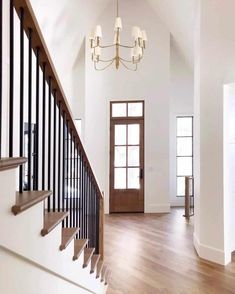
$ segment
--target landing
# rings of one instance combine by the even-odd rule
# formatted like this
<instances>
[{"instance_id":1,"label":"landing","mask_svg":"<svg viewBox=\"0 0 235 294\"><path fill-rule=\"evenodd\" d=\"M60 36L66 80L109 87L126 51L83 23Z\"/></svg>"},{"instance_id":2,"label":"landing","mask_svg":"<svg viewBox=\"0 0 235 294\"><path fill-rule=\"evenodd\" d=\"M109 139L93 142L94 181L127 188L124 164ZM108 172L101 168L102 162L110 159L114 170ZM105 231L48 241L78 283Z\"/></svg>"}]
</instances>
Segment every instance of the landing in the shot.
<instances>
[{"instance_id":1,"label":"landing","mask_svg":"<svg viewBox=\"0 0 235 294\"><path fill-rule=\"evenodd\" d=\"M166 294L171 293L193 294L216 293L220 294L225 293L235 293L235 261L225 268L199 259L194 249L192 241L193 229L192 223L187 223L183 217L183 209L172 209L172 213L159 215L153 214L117 214L106 216L105 249L106 262L110 267L112 271L112 275L107 294L153 294L162 293Z\"/></svg>"}]
</instances>

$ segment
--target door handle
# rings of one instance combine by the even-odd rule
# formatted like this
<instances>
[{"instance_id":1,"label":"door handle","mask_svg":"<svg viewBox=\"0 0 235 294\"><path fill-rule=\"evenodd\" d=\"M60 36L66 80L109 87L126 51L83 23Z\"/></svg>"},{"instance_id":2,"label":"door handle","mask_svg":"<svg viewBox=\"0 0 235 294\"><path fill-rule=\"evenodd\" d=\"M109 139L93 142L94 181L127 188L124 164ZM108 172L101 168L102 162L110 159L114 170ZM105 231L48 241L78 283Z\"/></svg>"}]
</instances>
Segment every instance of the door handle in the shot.
<instances>
[{"instance_id":1,"label":"door handle","mask_svg":"<svg viewBox=\"0 0 235 294\"><path fill-rule=\"evenodd\" d=\"M144 173L143 169L141 167L140 172L140 179L143 179Z\"/></svg>"}]
</instances>

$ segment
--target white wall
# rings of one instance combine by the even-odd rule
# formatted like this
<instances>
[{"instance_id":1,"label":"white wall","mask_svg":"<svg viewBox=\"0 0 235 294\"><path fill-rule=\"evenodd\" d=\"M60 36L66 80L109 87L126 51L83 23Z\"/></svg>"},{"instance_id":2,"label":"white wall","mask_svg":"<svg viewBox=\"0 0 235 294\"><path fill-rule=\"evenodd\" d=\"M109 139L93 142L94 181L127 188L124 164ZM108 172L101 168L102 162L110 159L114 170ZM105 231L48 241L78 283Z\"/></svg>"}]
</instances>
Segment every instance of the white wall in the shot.
<instances>
[{"instance_id":1,"label":"white wall","mask_svg":"<svg viewBox=\"0 0 235 294\"><path fill-rule=\"evenodd\" d=\"M29 262L25 259L5 250L0 247L0 256L1 260L0 271L2 273L0 277L0 289L2 293L13 294L32 294L53 293L62 294L66 293L75 294L85 294L92 293L94 292L87 291L71 283L66 282L66 280L43 269L39 266L35 266L35 264Z\"/></svg>"},{"instance_id":2,"label":"white wall","mask_svg":"<svg viewBox=\"0 0 235 294\"><path fill-rule=\"evenodd\" d=\"M85 94L86 96L85 87L86 68L85 65L85 49L86 51L85 38L79 52L76 60L73 66L72 73L72 80L73 78L72 87L71 108L74 120L75 119L81 119L81 136L83 140L83 136L85 129L85 123L84 125L85 117Z\"/></svg>"},{"instance_id":3,"label":"white wall","mask_svg":"<svg viewBox=\"0 0 235 294\"><path fill-rule=\"evenodd\" d=\"M235 115L235 84L233 84L224 86L224 211L225 241L225 252L228 259L231 258L231 254L235 249L235 234L231 233L234 229L235 225L235 213L234 215L235 207L235 183L234 179L235 169Z\"/></svg>"},{"instance_id":4,"label":"white wall","mask_svg":"<svg viewBox=\"0 0 235 294\"><path fill-rule=\"evenodd\" d=\"M131 40L131 27L137 24L147 30L149 37L149 42L147 47L146 54L137 72L131 72L122 68L118 71L113 67L103 72L95 72L90 57L90 51L87 43L86 72L86 100L85 143L88 154L100 184L106 195L105 208L107 213L109 209L109 104L110 100L125 100L140 99L145 100L145 105L146 109L145 116L145 212L164 212L169 211L170 204L169 201L169 82L170 36L168 31L165 27L158 19L150 7L144 2L139 0L135 2L135 13L133 13L133 0L122 1L120 13L123 18L124 29L121 38L122 42L129 44ZM113 4L106 9L99 22L103 27L104 43L113 42L113 29L115 13L115 8ZM108 52L105 56L109 56L113 52ZM126 57L129 57L129 50Z\"/></svg>"},{"instance_id":5,"label":"white wall","mask_svg":"<svg viewBox=\"0 0 235 294\"><path fill-rule=\"evenodd\" d=\"M184 197L177 197L176 166L176 117L179 116L189 115L193 115L193 107L194 85L194 81L193 72L178 49L172 41L171 44L170 67L170 198L171 206L180 206L184 205Z\"/></svg>"},{"instance_id":6,"label":"white wall","mask_svg":"<svg viewBox=\"0 0 235 294\"><path fill-rule=\"evenodd\" d=\"M225 225L224 179L223 166L224 168L223 154L223 105L224 101L223 84L235 81L235 40L234 29L235 21L234 16L235 2L231 0L222 1L218 0L203 0L198 7L198 21L196 29L197 48L195 54L195 114L196 118L195 123L196 127L195 131L196 137L195 146L196 164L195 168L196 178L196 202L195 233L194 238L196 249L201 257L220 263L225 264L231 260L231 256L227 256L225 245L225 234L226 230Z\"/></svg>"}]
</instances>

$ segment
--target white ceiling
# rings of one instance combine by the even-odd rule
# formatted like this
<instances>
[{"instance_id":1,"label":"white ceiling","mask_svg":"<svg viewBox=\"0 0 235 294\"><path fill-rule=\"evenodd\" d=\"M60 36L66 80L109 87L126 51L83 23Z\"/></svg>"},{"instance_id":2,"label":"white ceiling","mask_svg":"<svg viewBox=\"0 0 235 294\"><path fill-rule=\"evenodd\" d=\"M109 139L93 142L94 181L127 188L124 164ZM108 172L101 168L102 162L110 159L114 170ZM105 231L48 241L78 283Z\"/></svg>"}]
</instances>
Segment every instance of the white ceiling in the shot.
<instances>
[{"instance_id":1,"label":"white ceiling","mask_svg":"<svg viewBox=\"0 0 235 294\"><path fill-rule=\"evenodd\" d=\"M60 58L62 51L66 50L68 54L67 64L68 68L72 66L81 47L84 37L88 33L104 10L113 1L115 6L115 0L49 0L30 0L34 9L49 48L52 53L56 51L54 62L58 65L61 61ZM168 28L172 35L171 39L183 55L190 66L193 67L193 45L194 35L193 37L195 2L198 0L143 0L148 2L159 17ZM121 5L124 0L119 0ZM135 0L131 0L134 6ZM61 41L61 36L65 37Z\"/></svg>"}]
</instances>

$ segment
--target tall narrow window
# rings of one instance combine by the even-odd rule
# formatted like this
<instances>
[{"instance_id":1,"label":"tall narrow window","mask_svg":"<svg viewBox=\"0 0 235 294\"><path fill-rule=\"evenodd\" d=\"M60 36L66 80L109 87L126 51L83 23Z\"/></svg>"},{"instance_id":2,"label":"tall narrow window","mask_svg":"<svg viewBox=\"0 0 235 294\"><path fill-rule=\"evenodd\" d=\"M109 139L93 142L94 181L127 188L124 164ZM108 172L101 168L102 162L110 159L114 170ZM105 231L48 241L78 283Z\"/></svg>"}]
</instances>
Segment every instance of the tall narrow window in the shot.
<instances>
[{"instance_id":1,"label":"tall narrow window","mask_svg":"<svg viewBox=\"0 0 235 294\"><path fill-rule=\"evenodd\" d=\"M180 197L185 195L185 176L193 176L193 117L191 116L180 116L182 117L177 117L177 196Z\"/></svg>"}]
</instances>

